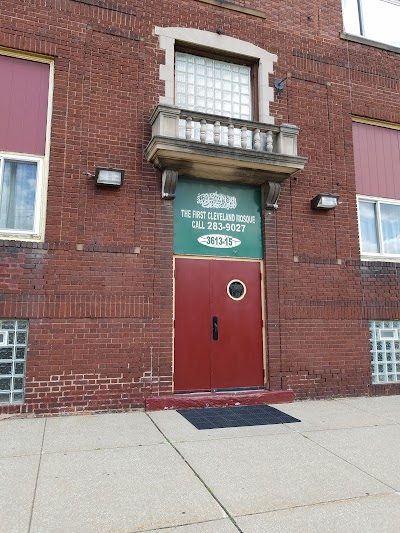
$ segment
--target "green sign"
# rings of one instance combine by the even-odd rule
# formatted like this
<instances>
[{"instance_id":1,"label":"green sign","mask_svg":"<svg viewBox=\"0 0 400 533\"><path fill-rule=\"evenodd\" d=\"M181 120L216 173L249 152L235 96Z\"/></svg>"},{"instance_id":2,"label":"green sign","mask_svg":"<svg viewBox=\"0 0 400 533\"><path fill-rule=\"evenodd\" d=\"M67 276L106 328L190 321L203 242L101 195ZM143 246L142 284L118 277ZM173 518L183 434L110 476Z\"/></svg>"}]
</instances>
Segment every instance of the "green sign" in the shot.
<instances>
[{"instance_id":1,"label":"green sign","mask_svg":"<svg viewBox=\"0 0 400 533\"><path fill-rule=\"evenodd\" d=\"M181 254L251 258L263 258L261 223L261 212L260 189L251 186L227 184L220 182L183 180L179 178L174 203L174 253Z\"/></svg>"}]
</instances>

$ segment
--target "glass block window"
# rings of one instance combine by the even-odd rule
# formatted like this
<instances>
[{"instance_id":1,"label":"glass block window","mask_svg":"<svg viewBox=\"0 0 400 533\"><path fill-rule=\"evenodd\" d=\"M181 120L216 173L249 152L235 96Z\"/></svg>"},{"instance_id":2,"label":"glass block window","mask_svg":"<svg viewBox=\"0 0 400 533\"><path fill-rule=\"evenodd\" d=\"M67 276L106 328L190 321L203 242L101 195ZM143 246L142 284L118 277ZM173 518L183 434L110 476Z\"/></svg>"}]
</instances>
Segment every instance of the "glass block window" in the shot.
<instances>
[{"instance_id":1,"label":"glass block window","mask_svg":"<svg viewBox=\"0 0 400 533\"><path fill-rule=\"evenodd\" d=\"M182 109L191 110L208 114L252 121L251 67L184 53L177 52L175 70L175 104ZM228 146L228 130L227 126L222 126L220 132L220 144ZM240 129L234 128L234 147L241 147ZM213 143L213 125L207 124L206 142ZM179 120L179 138L185 138L185 120ZM200 122L194 122L194 139L200 141ZM252 146L252 134L248 130L247 135L248 148Z\"/></svg>"},{"instance_id":2,"label":"glass block window","mask_svg":"<svg viewBox=\"0 0 400 533\"><path fill-rule=\"evenodd\" d=\"M372 372L372 382L376 384L383 383L389 383L400 382L400 320L398 321L370 321L370 344Z\"/></svg>"},{"instance_id":3,"label":"glass block window","mask_svg":"<svg viewBox=\"0 0 400 533\"><path fill-rule=\"evenodd\" d=\"M251 67L193 55L185 53L176 52L176 90L175 101L177 106L184 109L246 120L252 120L251 83Z\"/></svg>"},{"instance_id":4,"label":"glass block window","mask_svg":"<svg viewBox=\"0 0 400 533\"><path fill-rule=\"evenodd\" d=\"M2 319L0 322L0 404L22 404L24 399L26 358L27 352L28 328L28 320L6 320Z\"/></svg>"}]
</instances>

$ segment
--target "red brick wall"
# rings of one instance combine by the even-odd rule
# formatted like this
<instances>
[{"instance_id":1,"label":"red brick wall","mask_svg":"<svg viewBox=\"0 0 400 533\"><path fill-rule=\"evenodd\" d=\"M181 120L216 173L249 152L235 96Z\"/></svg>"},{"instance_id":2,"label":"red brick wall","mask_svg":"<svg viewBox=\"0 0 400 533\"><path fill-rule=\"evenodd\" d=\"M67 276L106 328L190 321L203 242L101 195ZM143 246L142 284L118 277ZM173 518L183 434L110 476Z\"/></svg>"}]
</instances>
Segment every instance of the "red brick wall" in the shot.
<instances>
[{"instance_id":1,"label":"red brick wall","mask_svg":"<svg viewBox=\"0 0 400 533\"><path fill-rule=\"evenodd\" d=\"M0 249L0 316L30 318L26 405L6 408L1 411L74 411L86 409L116 409L143 406L143 396L172 392L172 203L160 199L160 173L145 161L144 149L151 137L149 117L164 89L157 75L165 56L152 33L154 26L181 26L213 31L220 29L227 35L246 40L279 55L274 77L288 77L283 93L270 107L277 123L288 122L300 126L299 154L310 158L305 169L283 185L278 212L266 212L264 222L265 244L266 340L270 389L293 388L299 398L398 391L399 386L371 386L367 319L400 318L397 267L377 264L365 267L359 260L351 122L351 113L400 123L399 55L341 40L341 0L304 1L242 1L237 4L266 11L266 20L192 0L19 0L2 0L0 19L0 46L55 57L55 74L46 235L43 245L2 242ZM97 189L88 173L98 166L113 166L126 169L124 185L118 190ZM334 212L311 212L309 199L321 192L338 192L341 204Z\"/></svg>"}]
</instances>

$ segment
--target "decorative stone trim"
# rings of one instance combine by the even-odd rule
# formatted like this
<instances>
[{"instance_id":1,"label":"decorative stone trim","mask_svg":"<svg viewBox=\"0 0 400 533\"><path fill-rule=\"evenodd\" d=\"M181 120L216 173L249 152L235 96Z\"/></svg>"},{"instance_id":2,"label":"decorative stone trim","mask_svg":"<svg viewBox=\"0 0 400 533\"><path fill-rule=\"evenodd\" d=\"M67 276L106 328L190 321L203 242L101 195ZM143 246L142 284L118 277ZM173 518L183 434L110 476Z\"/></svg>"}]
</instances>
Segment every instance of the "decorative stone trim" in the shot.
<instances>
[{"instance_id":1,"label":"decorative stone trim","mask_svg":"<svg viewBox=\"0 0 400 533\"><path fill-rule=\"evenodd\" d=\"M246 7L230 2L223 0L197 0L197 1L208 4L213 5L230 10L236 11L241 13L258 17L265 19L267 16L265 12L257 10L252 8Z\"/></svg>"},{"instance_id":2,"label":"decorative stone trim","mask_svg":"<svg viewBox=\"0 0 400 533\"><path fill-rule=\"evenodd\" d=\"M278 208L278 203L277 203L279 196L281 188L280 183L276 182L269 181L264 186L264 208L267 210L274 210Z\"/></svg>"},{"instance_id":3,"label":"decorative stone trim","mask_svg":"<svg viewBox=\"0 0 400 533\"><path fill-rule=\"evenodd\" d=\"M178 178L178 172L174 170L169 170L167 169L162 171L162 198L164 199L171 200L175 199L176 193L176 189Z\"/></svg>"},{"instance_id":4,"label":"decorative stone trim","mask_svg":"<svg viewBox=\"0 0 400 533\"><path fill-rule=\"evenodd\" d=\"M71 242L54 242L50 241L42 242L32 242L13 240L0 240L0 251L5 250L6 253L13 253L24 250L28 253L43 255L49 251L58 250L65 251L96 252L106 253L131 254L135 255L140 254L141 250L140 246L128 245L103 245L91 243L87 244L80 243L76 244Z\"/></svg>"},{"instance_id":5,"label":"decorative stone trim","mask_svg":"<svg viewBox=\"0 0 400 533\"><path fill-rule=\"evenodd\" d=\"M155 27L154 33L159 37L159 47L165 51L165 64L160 66L160 80L165 81L165 94L160 97L159 103L174 106L174 81L175 47L176 41L201 47L205 47L224 52L228 55L239 55L253 58L255 63L259 64L258 73L259 121L265 123L274 124L274 119L269 113L269 104L274 100L274 89L268 85L269 75L273 73L273 63L277 61L277 56L251 43L228 36L192 28L168 27Z\"/></svg>"},{"instance_id":6,"label":"decorative stone trim","mask_svg":"<svg viewBox=\"0 0 400 533\"><path fill-rule=\"evenodd\" d=\"M345 32L342 32L339 34L341 39L361 44L366 45L396 53L400 53L400 48L392 45L372 40L363 36L350 34Z\"/></svg>"},{"instance_id":7,"label":"decorative stone trim","mask_svg":"<svg viewBox=\"0 0 400 533\"><path fill-rule=\"evenodd\" d=\"M103 0L72 0L73 2L86 5L91 6L97 7L101 9L113 11L115 12L133 16L136 16L136 10L132 9L128 7L111 1Z\"/></svg>"}]
</instances>

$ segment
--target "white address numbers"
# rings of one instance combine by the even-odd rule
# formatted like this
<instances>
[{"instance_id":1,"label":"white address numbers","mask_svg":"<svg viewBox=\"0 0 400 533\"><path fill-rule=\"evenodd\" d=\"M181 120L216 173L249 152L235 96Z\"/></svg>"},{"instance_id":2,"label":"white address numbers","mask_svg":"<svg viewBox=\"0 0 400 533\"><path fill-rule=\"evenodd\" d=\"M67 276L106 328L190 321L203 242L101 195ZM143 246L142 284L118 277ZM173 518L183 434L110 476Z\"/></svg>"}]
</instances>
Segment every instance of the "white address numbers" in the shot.
<instances>
[{"instance_id":1,"label":"white address numbers","mask_svg":"<svg viewBox=\"0 0 400 533\"><path fill-rule=\"evenodd\" d=\"M214 235L203 235L197 239L200 244L210 247L223 249L229 248L233 248L239 246L242 242L240 240L234 237L223 235L216 234Z\"/></svg>"}]
</instances>

